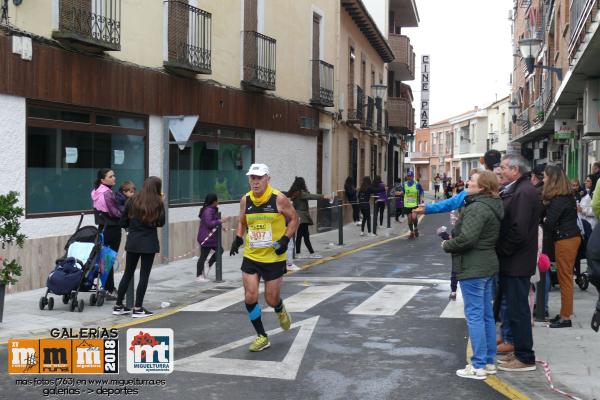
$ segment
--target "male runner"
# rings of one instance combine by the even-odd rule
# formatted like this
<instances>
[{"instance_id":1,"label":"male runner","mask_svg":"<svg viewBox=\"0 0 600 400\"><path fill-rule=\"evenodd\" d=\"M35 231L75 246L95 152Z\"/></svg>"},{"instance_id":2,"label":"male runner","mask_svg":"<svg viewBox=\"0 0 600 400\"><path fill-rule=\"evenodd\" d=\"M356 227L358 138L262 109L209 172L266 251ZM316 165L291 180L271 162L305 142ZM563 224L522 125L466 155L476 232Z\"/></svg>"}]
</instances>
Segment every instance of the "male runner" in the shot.
<instances>
[{"instance_id":1,"label":"male runner","mask_svg":"<svg viewBox=\"0 0 600 400\"><path fill-rule=\"evenodd\" d=\"M404 196L404 212L407 216L410 233L409 239L413 239L419 236L419 233L417 227L418 221L417 214L413 211L417 208L424 196L424 191L420 183L414 181L414 175L413 171L408 171L406 181L403 186L403 191L396 194Z\"/></svg>"},{"instance_id":2,"label":"male runner","mask_svg":"<svg viewBox=\"0 0 600 400\"><path fill-rule=\"evenodd\" d=\"M235 239L231 247L230 256L237 254L245 239L244 257L241 268L245 293L245 303L249 318L257 333L257 337L248 350L254 352L261 351L270 346L261 318L261 309L258 303L259 282L261 277L265 283L265 300L268 305L274 308L279 320L280 326L285 330L290 330L291 318L286 311L280 296L280 290L282 278L286 271L286 253L289 242L298 226L298 217L288 198L283 194L270 186L270 170L265 164L252 164L247 174L251 190L240 200L240 215ZM286 229L286 217L289 223Z\"/></svg>"}]
</instances>

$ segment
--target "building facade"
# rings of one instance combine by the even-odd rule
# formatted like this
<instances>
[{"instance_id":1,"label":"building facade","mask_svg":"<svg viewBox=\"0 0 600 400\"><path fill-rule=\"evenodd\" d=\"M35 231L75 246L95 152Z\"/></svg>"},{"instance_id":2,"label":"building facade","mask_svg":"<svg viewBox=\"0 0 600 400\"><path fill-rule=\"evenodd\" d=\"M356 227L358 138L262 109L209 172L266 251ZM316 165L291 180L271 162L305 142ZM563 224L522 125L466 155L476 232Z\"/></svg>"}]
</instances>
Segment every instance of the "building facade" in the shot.
<instances>
[{"instance_id":1,"label":"building facade","mask_svg":"<svg viewBox=\"0 0 600 400\"><path fill-rule=\"evenodd\" d=\"M531 161L532 165L558 164L564 167L570 177L581 177L589 173L592 163L599 158L597 140L600 136L600 105L597 101L600 89L600 65L597 61L600 57L600 39L599 20L600 0L515 0L511 15L513 23L514 64L512 76L511 106L514 112L511 140L511 148L520 147L523 155ZM526 59L519 46L526 44L522 39L530 39L536 46L525 46L525 51L533 50L530 58Z\"/></svg>"},{"instance_id":2,"label":"building facade","mask_svg":"<svg viewBox=\"0 0 600 400\"><path fill-rule=\"evenodd\" d=\"M359 0L278 1L274 8L262 0L219 1L179 0L136 2L116 0L43 0L34 2L8 3L0 18L0 139L9 151L0 159L0 185L3 191L16 190L27 215L21 224L28 239L23 251L9 250L25 267L17 291L43 286L54 259L61 255L65 239L74 231L80 214L84 213L84 224L92 224L90 192L98 168L113 168L119 182L132 179L139 189L146 176L161 176L169 208L167 228L160 233L162 246L158 261L191 256L196 253L197 212L207 192L218 193L223 215L233 216L226 228L235 227L239 199L247 190L246 170L252 162L264 162L272 168L272 185L286 191L296 175L304 176L311 192L333 192L341 188L353 165L365 164L362 173L388 175L390 136L385 134L385 99L375 101L372 83L387 84L387 64L395 55ZM365 88L361 120L348 124L350 105L359 104L348 99L350 81ZM355 77L349 78L350 43L354 43ZM349 145L357 138L356 158L351 159ZM362 26L365 17L372 23L372 28ZM354 14L356 6L365 12L360 16ZM232 239L225 233L224 245Z\"/></svg>"}]
</instances>

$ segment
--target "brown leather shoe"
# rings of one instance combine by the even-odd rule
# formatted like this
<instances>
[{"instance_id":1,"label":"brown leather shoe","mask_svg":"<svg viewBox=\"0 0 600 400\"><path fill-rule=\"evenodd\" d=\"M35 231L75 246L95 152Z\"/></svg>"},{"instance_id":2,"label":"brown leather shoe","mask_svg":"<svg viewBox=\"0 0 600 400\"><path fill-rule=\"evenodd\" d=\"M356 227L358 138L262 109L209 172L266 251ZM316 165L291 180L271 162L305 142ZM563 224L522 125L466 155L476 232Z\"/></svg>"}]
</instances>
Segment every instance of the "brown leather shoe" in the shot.
<instances>
[{"instance_id":1,"label":"brown leather shoe","mask_svg":"<svg viewBox=\"0 0 600 400\"><path fill-rule=\"evenodd\" d=\"M497 357L497 362L500 366L500 364L504 364L513 361L515 358L514 353L507 353L509 354L502 355Z\"/></svg>"},{"instance_id":2,"label":"brown leather shoe","mask_svg":"<svg viewBox=\"0 0 600 400\"><path fill-rule=\"evenodd\" d=\"M514 345L509 343L503 343L497 346L497 353L500 354L504 354L514 352Z\"/></svg>"},{"instance_id":3,"label":"brown leather shoe","mask_svg":"<svg viewBox=\"0 0 600 400\"><path fill-rule=\"evenodd\" d=\"M496 344L499 345L503 343L503 338L501 336L497 336Z\"/></svg>"},{"instance_id":4,"label":"brown leather shoe","mask_svg":"<svg viewBox=\"0 0 600 400\"><path fill-rule=\"evenodd\" d=\"M536 369L536 364L525 364L516 358L511 361L498 365L498 369L502 371L512 372L516 372L535 371Z\"/></svg>"}]
</instances>

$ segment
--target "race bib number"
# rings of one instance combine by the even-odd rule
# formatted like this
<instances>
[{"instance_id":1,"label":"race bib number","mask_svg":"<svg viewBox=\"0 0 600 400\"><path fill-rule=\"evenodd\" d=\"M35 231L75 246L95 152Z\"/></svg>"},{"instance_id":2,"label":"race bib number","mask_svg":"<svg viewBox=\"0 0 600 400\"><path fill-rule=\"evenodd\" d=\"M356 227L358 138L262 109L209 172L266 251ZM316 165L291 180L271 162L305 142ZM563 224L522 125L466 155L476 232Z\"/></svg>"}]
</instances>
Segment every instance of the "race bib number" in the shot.
<instances>
[{"instance_id":1,"label":"race bib number","mask_svg":"<svg viewBox=\"0 0 600 400\"><path fill-rule=\"evenodd\" d=\"M254 224L248 231L249 240L249 244L250 248L266 248L271 247L273 242L272 237L272 233L271 224Z\"/></svg>"}]
</instances>

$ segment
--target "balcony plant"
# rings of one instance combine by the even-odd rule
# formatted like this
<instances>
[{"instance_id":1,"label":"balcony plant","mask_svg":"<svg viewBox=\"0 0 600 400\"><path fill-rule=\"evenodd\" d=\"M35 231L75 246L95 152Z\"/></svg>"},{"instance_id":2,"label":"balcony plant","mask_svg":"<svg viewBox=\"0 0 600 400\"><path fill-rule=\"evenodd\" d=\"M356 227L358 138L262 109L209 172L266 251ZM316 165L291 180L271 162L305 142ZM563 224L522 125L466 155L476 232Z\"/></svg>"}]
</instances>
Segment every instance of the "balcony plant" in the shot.
<instances>
[{"instance_id":1,"label":"balcony plant","mask_svg":"<svg viewBox=\"0 0 600 400\"><path fill-rule=\"evenodd\" d=\"M535 118L535 123L542 122L544 119L544 111L538 111Z\"/></svg>"},{"instance_id":2,"label":"balcony plant","mask_svg":"<svg viewBox=\"0 0 600 400\"><path fill-rule=\"evenodd\" d=\"M18 192L10 192L5 195L0 195L0 246L3 251L9 246L17 245L20 249L23 247L26 236L20 232L20 224L19 220L23 215L23 208L18 206ZM0 322L2 322L6 286L10 286L16 283L22 271L22 267L15 259L9 260L0 256Z\"/></svg>"}]
</instances>

